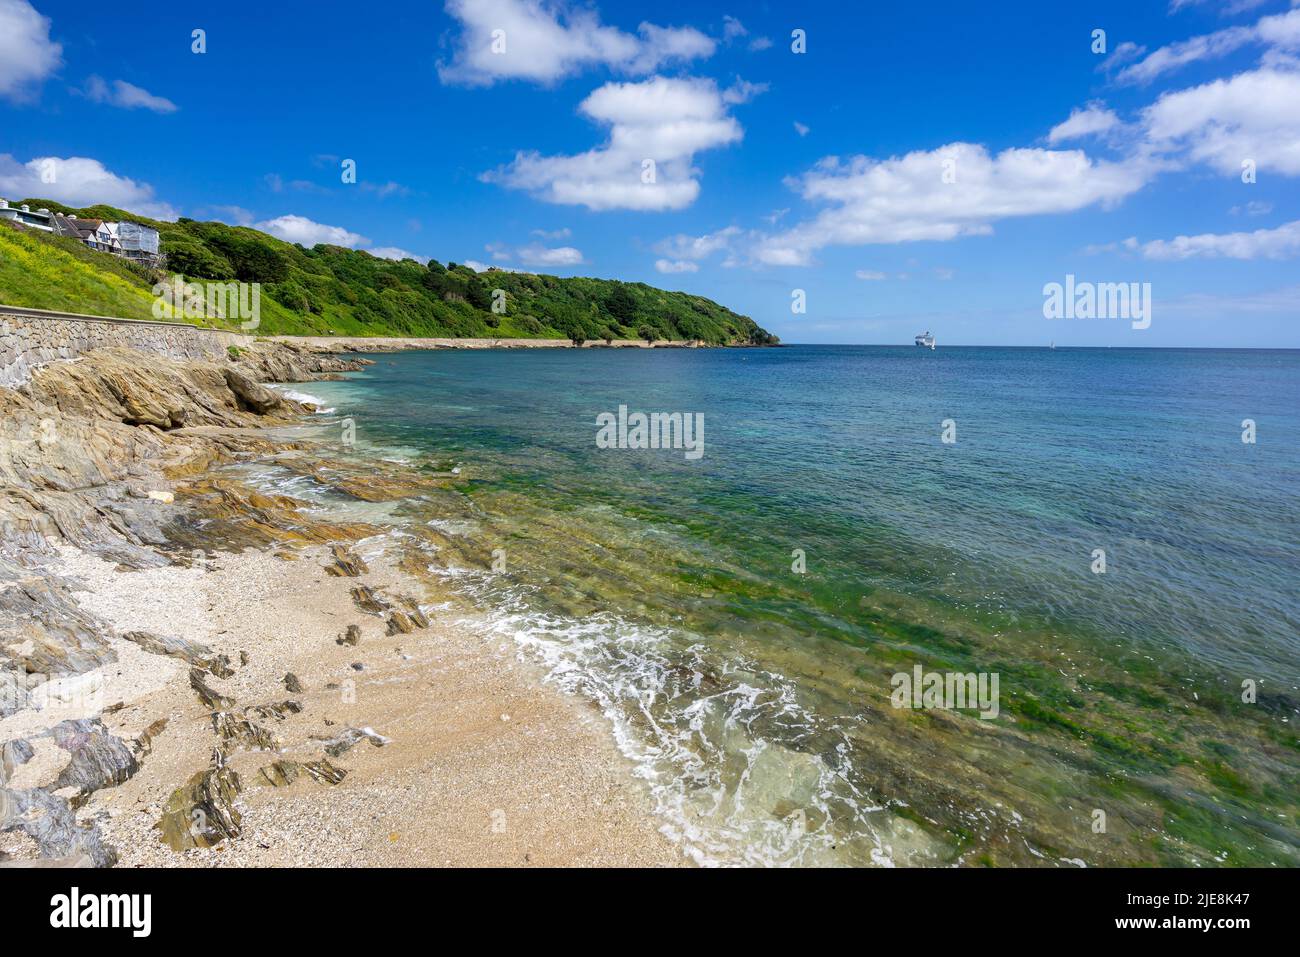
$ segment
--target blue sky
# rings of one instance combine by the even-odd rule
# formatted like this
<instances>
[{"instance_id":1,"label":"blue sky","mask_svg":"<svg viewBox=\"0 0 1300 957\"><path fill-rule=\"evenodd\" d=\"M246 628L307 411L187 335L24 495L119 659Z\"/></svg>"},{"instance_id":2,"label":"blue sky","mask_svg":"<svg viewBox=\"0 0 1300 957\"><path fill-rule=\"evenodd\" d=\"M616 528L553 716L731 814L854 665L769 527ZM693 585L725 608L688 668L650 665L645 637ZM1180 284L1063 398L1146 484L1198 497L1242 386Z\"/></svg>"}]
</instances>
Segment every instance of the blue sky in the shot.
<instances>
[{"instance_id":1,"label":"blue sky","mask_svg":"<svg viewBox=\"0 0 1300 957\"><path fill-rule=\"evenodd\" d=\"M626 3L571 4L530 0L352 3L93 5L63 0L0 0L0 196L43 195L76 205L102 201L149 213L253 224L291 239L544 272L618 278L702 293L748 315L789 342L903 343L928 327L943 344L1300 347L1300 10L1289 0L1191 0L1062 4ZM1042 287L1070 274L1082 281L1151 283L1152 325L1139 331L1124 319L1046 320ZM356 160L357 183L341 182L342 160ZM206 53L192 53L193 30L205 30ZM793 291L805 291L806 313L791 312ZM805 31L806 53L792 50L794 30Z\"/></svg>"}]
</instances>

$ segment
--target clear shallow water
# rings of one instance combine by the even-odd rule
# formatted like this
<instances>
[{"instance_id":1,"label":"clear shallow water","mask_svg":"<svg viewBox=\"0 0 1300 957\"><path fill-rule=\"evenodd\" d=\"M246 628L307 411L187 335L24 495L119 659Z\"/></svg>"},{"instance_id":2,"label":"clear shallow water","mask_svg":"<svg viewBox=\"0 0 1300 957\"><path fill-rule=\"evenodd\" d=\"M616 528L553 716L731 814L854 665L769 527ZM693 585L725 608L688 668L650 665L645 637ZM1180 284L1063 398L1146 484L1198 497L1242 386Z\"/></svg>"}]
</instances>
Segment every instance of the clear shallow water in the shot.
<instances>
[{"instance_id":1,"label":"clear shallow water","mask_svg":"<svg viewBox=\"0 0 1300 957\"><path fill-rule=\"evenodd\" d=\"M453 490L382 511L426 539L432 568L489 613L488 626L547 664L556 683L601 705L651 788L668 828L701 862L824 863L1296 863L1296 688L1300 662L1300 509L1300 352L793 347L769 350L538 350L391 354L351 380L302 387L355 423L361 456L415 459L433 473L462 469ZM991 723L966 712L903 711L889 706L890 675L913 667L1000 674L1002 713ZM695 462L679 451L598 449L596 416L623 405L634 411L703 413L705 454ZM1240 703L1241 680L1262 682L1259 702ZM1100 836L1089 826L1098 807L1117 823ZM1258 443L1241 443L1242 419L1257 422ZM940 442L943 419L955 420L957 443ZM1107 573L1091 572L1095 548L1106 550ZM792 571L793 549L805 554L806 574Z\"/></svg>"}]
</instances>

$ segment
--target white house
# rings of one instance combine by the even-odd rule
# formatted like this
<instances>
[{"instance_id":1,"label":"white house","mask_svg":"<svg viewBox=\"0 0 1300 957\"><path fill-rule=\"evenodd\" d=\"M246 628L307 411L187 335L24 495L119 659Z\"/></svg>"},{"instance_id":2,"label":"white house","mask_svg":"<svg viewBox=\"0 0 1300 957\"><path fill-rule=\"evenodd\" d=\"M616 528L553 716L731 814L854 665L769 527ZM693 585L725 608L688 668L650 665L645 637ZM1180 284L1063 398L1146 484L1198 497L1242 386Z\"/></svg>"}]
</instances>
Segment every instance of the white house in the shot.
<instances>
[{"instance_id":1,"label":"white house","mask_svg":"<svg viewBox=\"0 0 1300 957\"><path fill-rule=\"evenodd\" d=\"M0 219L15 222L26 227L43 231L54 232L53 221L51 211L45 208L33 211L25 204L19 207L12 207L5 199L0 199Z\"/></svg>"}]
</instances>

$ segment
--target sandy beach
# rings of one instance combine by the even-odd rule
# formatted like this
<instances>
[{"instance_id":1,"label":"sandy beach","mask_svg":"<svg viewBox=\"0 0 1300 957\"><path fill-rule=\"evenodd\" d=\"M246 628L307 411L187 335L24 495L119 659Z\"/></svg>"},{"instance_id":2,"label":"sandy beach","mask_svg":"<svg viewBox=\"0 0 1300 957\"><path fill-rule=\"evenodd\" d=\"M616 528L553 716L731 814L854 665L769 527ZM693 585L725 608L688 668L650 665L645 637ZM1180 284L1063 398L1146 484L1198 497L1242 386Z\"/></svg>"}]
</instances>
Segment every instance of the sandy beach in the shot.
<instances>
[{"instance_id":1,"label":"sandy beach","mask_svg":"<svg viewBox=\"0 0 1300 957\"><path fill-rule=\"evenodd\" d=\"M92 829L120 866L670 866L685 863L681 853L661 832L644 793L598 712L548 686L513 646L475 630L473 613L402 568L398 555L362 539L353 550L332 551L328 525L305 532L291 500L266 501L226 485L222 502L247 494L264 546L173 552L165 562L125 564L103 550L57 542L39 558L44 572L65 583L79 610L100 625L105 662L63 681L94 693L45 695L44 707L23 707L0 718L5 795L44 795L75 810L72 844ZM55 856L35 822L0 832L0 865L21 866L44 856L68 865L90 862L84 850ZM194 509L204 454L173 470L187 477L164 484L151 477L150 508ZM237 781L226 808L197 801L187 785ZM59 787L83 756L97 781ZM7 819L53 813L10 799ZM356 561L340 570L339 553ZM366 529L347 526L352 541Z\"/></svg>"}]
</instances>

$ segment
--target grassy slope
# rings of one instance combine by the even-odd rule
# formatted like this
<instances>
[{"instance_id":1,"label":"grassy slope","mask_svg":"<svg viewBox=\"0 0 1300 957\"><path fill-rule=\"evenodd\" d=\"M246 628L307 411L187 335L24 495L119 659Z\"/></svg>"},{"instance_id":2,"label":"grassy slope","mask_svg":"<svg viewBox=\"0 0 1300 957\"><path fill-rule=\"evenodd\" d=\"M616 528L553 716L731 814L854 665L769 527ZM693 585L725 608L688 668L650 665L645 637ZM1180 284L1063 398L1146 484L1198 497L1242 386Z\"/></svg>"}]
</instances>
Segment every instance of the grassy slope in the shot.
<instances>
[{"instance_id":1,"label":"grassy slope","mask_svg":"<svg viewBox=\"0 0 1300 957\"><path fill-rule=\"evenodd\" d=\"M33 307L141 318L151 317L151 286L166 275L181 273L188 279L262 283L260 334L555 338L699 339L713 343L764 343L774 340L751 320L703 297L663 290L639 283L491 271L479 274L464 265L381 260L365 252L331 246L304 247L286 243L253 229L183 219L175 223L158 222L104 205L74 210L43 198L21 201L87 217L144 222L160 230L167 273L152 273L88 249L74 240L13 228L0 229L0 302ZM504 296L505 313L491 309L494 296ZM217 319L208 324L234 328L238 322Z\"/></svg>"}]
</instances>

